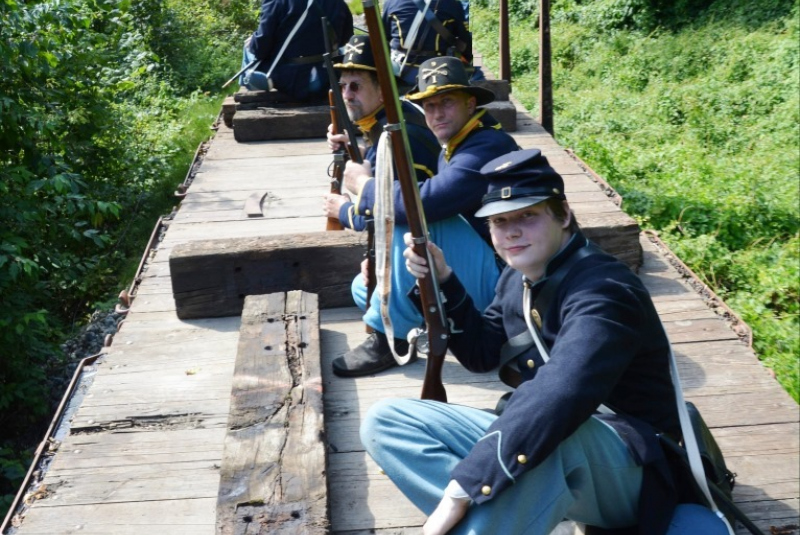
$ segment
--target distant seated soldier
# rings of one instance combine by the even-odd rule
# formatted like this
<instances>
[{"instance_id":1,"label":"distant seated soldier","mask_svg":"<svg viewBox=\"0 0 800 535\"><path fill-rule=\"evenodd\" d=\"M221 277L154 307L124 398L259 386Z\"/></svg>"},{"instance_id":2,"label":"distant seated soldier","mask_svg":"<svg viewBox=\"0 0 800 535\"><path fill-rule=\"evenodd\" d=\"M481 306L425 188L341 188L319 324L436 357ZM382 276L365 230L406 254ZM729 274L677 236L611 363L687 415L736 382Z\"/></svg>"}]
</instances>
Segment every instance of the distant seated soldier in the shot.
<instances>
[{"instance_id":1,"label":"distant seated soldier","mask_svg":"<svg viewBox=\"0 0 800 535\"><path fill-rule=\"evenodd\" d=\"M344 0L262 0L259 28L245 41L242 68L257 59L256 65L242 74L240 84L251 90L266 90L275 89L297 100L309 100L323 97L329 88L328 78L325 74L322 55L327 51L326 43L335 43L336 47L343 46L353 34L353 17ZM329 23L330 36L324 36L321 17L326 17Z\"/></svg>"},{"instance_id":2,"label":"distant seated soldier","mask_svg":"<svg viewBox=\"0 0 800 535\"><path fill-rule=\"evenodd\" d=\"M459 0L431 0L426 9L425 0L387 0L383 7L382 18L386 35L390 42L392 61L396 73L405 84L412 85L416 83L419 65L426 60L440 56L454 56L460 58L469 72L473 72L470 66L473 58L472 51L472 39L463 5ZM478 70L470 79L474 80L484 78Z\"/></svg>"}]
</instances>

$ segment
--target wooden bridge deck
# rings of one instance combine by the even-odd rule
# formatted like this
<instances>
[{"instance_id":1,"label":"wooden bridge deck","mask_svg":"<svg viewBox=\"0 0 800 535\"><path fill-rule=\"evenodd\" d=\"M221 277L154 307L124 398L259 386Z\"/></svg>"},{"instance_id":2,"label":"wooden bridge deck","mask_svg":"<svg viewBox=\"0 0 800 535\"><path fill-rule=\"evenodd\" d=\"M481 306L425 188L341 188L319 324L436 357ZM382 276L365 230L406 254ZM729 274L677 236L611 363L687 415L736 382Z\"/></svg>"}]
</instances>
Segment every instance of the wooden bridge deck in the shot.
<instances>
[{"instance_id":1,"label":"wooden bridge deck","mask_svg":"<svg viewBox=\"0 0 800 535\"><path fill-rule=\"evenodd\" d=\"M326 222L319 214L330 156L323 140L236 144L231 131L221 126L187 195L147 267L127 318L99 364L64 441L52 447L50 468L27 497L28 507L11 531L22 535L43 534L214 534L219 477L240 322L238 317L180 320L175 315L168 261L173 246L187 241L320 231ZM799 481L798 407L720 317L716 316L648 238L641 236L645 259L640 273L652 293L677 352L688 399L696 401L717 436L732 469L739 475L735 498L767 532L798 535ZM366 337L357 309L322 310L321 329L331 532L350 535L417 533L423 519L364 453L356 434L361 417L372 402L383 396L418 396L424 364L420 362L370 378L338 379L330 374L330 360ZM522 111L515 136L522 147L541 147L564 176L580 221L619 216L619 209L568 155ZM492 407L503 388L492 375L471 375L448 359L443 373L451 401L482 407ZM271 197L263 218L248 218L241 209L252 192L269 190Z\"/></svg>"}]
</instances>

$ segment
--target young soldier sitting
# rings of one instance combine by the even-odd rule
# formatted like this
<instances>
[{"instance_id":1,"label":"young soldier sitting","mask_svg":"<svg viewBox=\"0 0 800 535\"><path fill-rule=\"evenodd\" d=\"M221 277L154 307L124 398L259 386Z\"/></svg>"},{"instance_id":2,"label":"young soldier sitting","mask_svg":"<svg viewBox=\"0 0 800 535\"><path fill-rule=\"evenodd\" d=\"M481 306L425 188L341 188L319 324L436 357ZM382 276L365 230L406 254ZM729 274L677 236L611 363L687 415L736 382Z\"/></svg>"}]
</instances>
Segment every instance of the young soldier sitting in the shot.
<instances>
[{"instance_id":1,"label":"young soldier sitting","mask_svg":"<svg viewBox=\"0 0 800 535\"><path fill-rule=\"evenodd\" d=\"M499 369L502 380L515 388L499 416L480 409L423 400L381 400L370 408L360 429L364 448L415 505L429 515L423 534L549 534L563 518L602 528L648 535L688 533L715 535L728 532L722 522L709 510L697 505L678 506L674 478L655 433L681 434L669 368L669 344L650 296L640 280L623 263L595 248L581 233L564 195L563 180L537 149L514 152L487 163L481 171L491 182L477 216L486 218L496 252L506 262L493 303L485 310L477 306L438 246L428 244L437 269L431 274L425 260L408 247L405 251L407 269L417 278L435 276L446 298L446 312L453 326L449 348L463 366L476 373ZM533 341L539 337L542 350Z\"/></svg>"}]
</instances>

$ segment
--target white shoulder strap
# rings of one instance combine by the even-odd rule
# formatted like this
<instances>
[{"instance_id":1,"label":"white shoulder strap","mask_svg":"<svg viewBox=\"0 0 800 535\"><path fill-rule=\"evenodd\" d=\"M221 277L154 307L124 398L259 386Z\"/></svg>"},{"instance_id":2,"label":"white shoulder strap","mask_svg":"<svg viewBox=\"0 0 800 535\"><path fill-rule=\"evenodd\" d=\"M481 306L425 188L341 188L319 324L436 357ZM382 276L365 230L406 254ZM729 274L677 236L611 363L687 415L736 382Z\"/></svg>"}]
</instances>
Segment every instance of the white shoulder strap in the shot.
<instances>
[{"instance_id":1,"label":"white shoulder strap","mask_svg":"<svg viewBox=\"0 0 800 535\"><path fill-rule=\"evenodd\" d=\"M292 40L304 21L314 1L315 0L309 0L303 13L285 40L281 48L273 61L273 62L266 74L266 77L269 78L283 55L288 45Z\"/></svg>"},{"instance_id":2,"label":"white shoulder strap","mask_svg":"<svg viewBox=\"0 0 800 535\"><path fill-rule=\"evenodd\" d=\"M666 331L662 325L662 329L667 340L669 351L670 371L676 399L678 412L684 444L688 455L691 471L694 478L709 504L710 508L724 523L730 535L734 535L734 531L730 524L713 499L710 492L700 456L697 440L691 424L682 390L676 362ZM532 321L530 317L531 303L530 286L524 283L523 308L523 315L536 345L545 362L549 361L549 355L538 328ZM597 412L608 414L614 414L613 410L602 404L598 407Z\"/></svg>"}]
</instances>

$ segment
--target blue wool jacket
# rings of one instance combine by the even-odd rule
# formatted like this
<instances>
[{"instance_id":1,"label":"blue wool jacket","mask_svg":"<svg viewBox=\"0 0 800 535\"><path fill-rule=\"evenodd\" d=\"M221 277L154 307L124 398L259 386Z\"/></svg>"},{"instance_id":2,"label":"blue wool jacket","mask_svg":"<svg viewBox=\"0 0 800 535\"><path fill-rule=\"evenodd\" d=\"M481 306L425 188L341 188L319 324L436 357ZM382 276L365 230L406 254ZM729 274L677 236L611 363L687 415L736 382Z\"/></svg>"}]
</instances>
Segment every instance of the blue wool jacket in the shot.
<instances>
[{"instance_id":1,"label":"blue wool jacket","mask_svg":"<svg viewBox=\"0 0 800 535\"><path fill-rule=\"evenodd\" d=\"M481 205L481 200L487 189L487 180L480 173L481 166L495 158L519 149L513 138L499 128L499 123L482 109L472 118L477 124L458 144L446 146L439 155L437 174L419 184L421 200L427 222L435 222L459 215L463 215L480 235L488 240L488 230L483 220L475 218L474 214ZM356 215L372 212L375 202L375 183L374 179L367 182L361 192L357 201ZM395 222L407 226L407 217L400 190L399 182L394 184ZM472 122L472 119L462 132L452 138L459 139Z\"/></svg>"},{"instance_id":2,"label":"blue wool jacket","mask_svg":"<svg viewBox=\"0 0 800 535\"><path fill-rule=\"evenodd\" d=\"M279 91L298 99L304 99L325 96L329 87L321 56L326 51L322 28L321 17L326 16L336 35L337 46L343 46L353 34L353 17L347 5L343 0L314 0L303 22L284 52L271 77L274 87ZM262 60L257 70L266 73L297 22L305 11L308 4L307 0L263 0L260 11L259 26L252 36L249 48L256 58ZM323 82L322 89L314 94L310 94L308 88L311 70L315 69ZM319 61L301 64L292 64L293 59L319 55Z\"/></svg>"},{"instance_id":3,"label":"blue wool jacket","mask_svg":"<svg viewBox=\"0 0 800 535\"><path fill-rule=\"evenodd\" d=\"M418 107L407 101L401 101L402 109L406 124L406 129L418 182L423 182L436 174L440 147L435 136L426 126L423 113ZM374 216L372 210L368 209L357 215L355 203L347 202L340 207L339 219L343 226L360 232L366 228L366 221ZM370 163L374 172L376 166L377 144L379 136L387 122L385 109L381 108L375 116L377 123L367 135L367 148L364 159Z\"/></svg>"},{"instance_id":4,"label":"blue wool jacket","mask_svg":"<svg viewBox=\"0 0 800 535\"><path fill-rule=\"evenodd\" d=\"M407 41L413 21L419 9L413 0L388 0L382 7L382 19L386 35L389 40L392 49L406 51L409 44ZM462 4L457 0L433 0L430 5L430 10L449 31L460 40L469 44L466 56L467 61L472 61L471 44L471 37ZM409 65L415 65L431 57L447 55L449 44L424 20L419 29L413 48L418 53L412 53L409 59Z\"/></svg>"},{"instance_id":5,"label":"blue wool jacket","mask_svg":"<svg viewBox=\"0 0 800 535\"><path fill-rule=\"evenodd\" d=\"M451 474L478 505L492 499L513 484L515 479L541 462L597 410L602 402L619 414L601 417L616 429L639 464L645 468L639 507L640 533L664 534L678 497L654 430L680 435L675 398L669 371L668 341L649 294L637 276L618 260L602 252L578 260L565 275L542 319L542 338L550 350L550 360L546 365L534 344L515 359L523 380L511 396L503 412ZM455 274L442 285L448 316L454 323L449 348L466 369L479 373L498 368L502 344L527 329L523 314L523 275L507 266L498 281L495 301L482 313L476 309ZM575 251L588 243L579 232L547 265L545 277L531 285L534 302L545 282ZM529 462L520 465L516 457L525 454ZM480 491L486 484L492 489L488 496Z\"/></svg>"}]
</instances>

